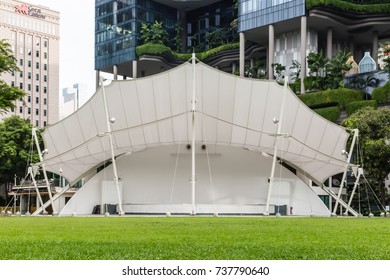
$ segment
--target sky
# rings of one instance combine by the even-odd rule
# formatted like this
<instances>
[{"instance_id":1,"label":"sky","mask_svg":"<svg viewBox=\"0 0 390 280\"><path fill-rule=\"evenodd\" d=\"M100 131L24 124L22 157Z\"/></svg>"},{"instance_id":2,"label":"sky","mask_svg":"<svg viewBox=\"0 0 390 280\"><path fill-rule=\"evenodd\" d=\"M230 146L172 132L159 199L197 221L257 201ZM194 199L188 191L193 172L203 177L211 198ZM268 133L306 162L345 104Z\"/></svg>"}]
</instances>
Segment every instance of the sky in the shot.
<instances>
[{"instance_id":1,"label":"sky","mask_svg":"<svg viewBox=\"0 0 390 280\"><path fill-rule=\"evenodd\" d=\"M86 86L86 96L80 97L80 101L84 101L94 93L96 84L95 82L96 76L94 68L94 0L26 0L26 2L35 5L42 5L60 12L60 95L63 88L71 87L78 83Z\"/></svg>"}]
</instances>

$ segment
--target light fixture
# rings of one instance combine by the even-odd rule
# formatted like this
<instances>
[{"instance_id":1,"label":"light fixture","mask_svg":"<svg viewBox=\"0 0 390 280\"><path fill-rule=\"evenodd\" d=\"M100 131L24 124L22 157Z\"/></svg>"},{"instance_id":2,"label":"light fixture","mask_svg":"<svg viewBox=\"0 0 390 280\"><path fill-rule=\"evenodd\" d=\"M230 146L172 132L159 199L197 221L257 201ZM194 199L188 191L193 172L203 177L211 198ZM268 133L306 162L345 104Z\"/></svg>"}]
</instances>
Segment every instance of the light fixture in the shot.
<instances>
[{"instance_id":1,"label":"light fixture","mask_svg":"<svg viewBox=\"0 0 390 280\"><path fill-rule=\"evenodd\" d=\"M275 124L279 123L279 119L276 117L273 118L273 123Z\"/></svg>"},{"instance_id":2,"label":"light fixture","mask_svg":"<svg viewBox=\"0 0 390 280\"><path fill-rule=\"evenodd\" d=\"M112 117L108 120L112 123L115 123L116 119L113 117Z\"/></svg>"}]
</instances>

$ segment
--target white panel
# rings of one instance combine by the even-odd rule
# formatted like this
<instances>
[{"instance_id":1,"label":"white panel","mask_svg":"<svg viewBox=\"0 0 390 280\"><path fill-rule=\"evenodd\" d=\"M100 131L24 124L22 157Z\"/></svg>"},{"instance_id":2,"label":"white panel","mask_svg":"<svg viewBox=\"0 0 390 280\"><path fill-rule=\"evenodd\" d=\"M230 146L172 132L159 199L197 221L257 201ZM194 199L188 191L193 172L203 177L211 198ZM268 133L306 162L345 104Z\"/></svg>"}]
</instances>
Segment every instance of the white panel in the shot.
<instances>
[{"instance_id":1,"label":"white panel","mask_svg":"<svg viewBox=\"0 0 390 280\"><path fill-rule=\"evenodd\" d=\"M341 131L339 127L337 130L335 126L328 124L327 123L326 128L324 133L324 137L318 149L324 153L330 155L332 154L335 146L336 145Z\"/></svg>"},{"instance_id":2,"label":"white panel","mask_svg":"<svg viewBox=\"0 0 390 280\"><path fill-rule=\"evenodd\" d=\"M208 68L204 68L203 75L203 112L204 112L209 115L216 117L218 116L218 108L219 88L218 89L219 83L219 73Z\"/></svg>"},{"instance_id":3,"label":"white panel","mask_svg":"<svg viewBox=\"0 0 390 280\"><path fill-rule=\"evenodd\" d=\"M158 130L160 143L171 143L174 141L173 136L173 132L172 121L169 119L158 123Z\"/></svg>"},{"instance_id":4,"label":"white panel","mask_svg":"<svg viewBox=\"0 0 390 280\"><path fill-rule=\"evenodd\" d=\"M78 120L77 114L72 114L74 115L69 116L66 121L63 122L65 129L66 132L69 136L69 141L72 147L73 148L78 146L85 141L83 134L81 130L79 119Z\"/></svg>"},{"instance_id":5,"label":"white panel","mask_svg":"<svg viewBox=\"0 0 390 280\"><path fill-rule=\"evenodd\" d=\"M221 74L220 76L219 85L219 100L218 104L216 104L218 107L218 118L222 120L224 120L228 122L233 122L234 103L235 99L235 79L232 79L232 77L225 74Z\"/></svg>"},{"instance_id":6,"label":"white panel","mask_svg":"<svg viewBox=\"0 0 390 280\"><path fill-rule=\"evenodd\" d=\"M115 148L123 148L130 147L131 145L131 144L128 131L126 130L122 130L124 131L115 132L113 135L113 140Z\"/></svg>"},{"instance_id":7,"label":"white panel","mask_svg":"<svg viewBox=\"0 0 390 280\"><path fill-rule=\"evenodd\" d=\"M307 145L315 149L317 149L319 146L322 140L324 135L324 131L326 123L324 121L321 117L315 114L313 114L313 118L312 118L306 141L306 145Z\"/></svg>"},{"instance_id":8,"label":"white panel","mask_svg":"<svg viewBox=\"0 0 390 280\"><path fill-rule=\"evenodd\" d=\"M57 153L60 154L65 152L72 148L71 147L67 133L63 126L63 122L61 122L56 125L52 126L50 132L53 138L53 139L57 139L57 141L56 140L52 141L56 148ZM50 150L49 152L49 157L50 155ZM60 140L59 142L58 140L59 138Z\"/></svg>"},{"instance_id":9,"label":"white panel","mask_svg":"<svg viewBox=\"0 0 390 280\"><path fill-rule=\"evenodd\" d=\"M127 128L127 124L125 114L126 108L122 99L121 88L120 84L125 82L123 81L114 81L106 88L105 93L106 91L106 96L109 118L115 118L115 123L112 123L111 126L113 131Z\"/></svg>"},{"instance_id":10,"label":"white panel","mask_svg":"<svg viewBox=\"0 0 390 280\"><path fill-rule=\"evenodd\" d=\"M204 85L203 80L204 74L203 76L203 71L205 68L205 66L203 65L199 65L199 67L196 67L196 110L202 112L203 110L203 87ZM191 94L192 92L192 86L191 88Z\"/></svg>"},{"instance_id":11,"label":"white panel","mask_svg":"<svg viewBox=\"0 0 390 280\"><path fill-rule=\"evenodd\" d=\"M260 147L269 148L273 148L275 141L275 137L273 136L271 136L264 134L261 136Z\"/></svg>"},{"instance_id":12,"label":"white panel","mask_svg":"<svg viewBox=\"0 0 390 280\"><path fill-rule=\"evenodd\" d=\"M158 75L153 78L153 83L155 102L157 119L163 119L168 117L172 114L170 98L170 87L169 78L168 80L169 75L168 74L164 74L162 75Z\"/></svg>"},{"instance_id":13,"label":"white panel","mask_svg":"<svg viewBox=\"0 0 390 280\"><path fill-rule=\"evenodd\" d=\"M143 130L144 130L146 144L156 144L160 142L159 137L159 135L157 125L156 123L152 124L143 126Z\"/></svg>"},{"instance_id":14,"label":"white panel","mask_svg":"<svg viewBox=\"0 0 390 280\"><path fill-rule=\"evenodd\" d=\"M233 144L237 144L241 146L242 144L242 147L245 143L246 135L246 129L240 127L234 126L233 125L232 132L231 143Z\"/></svg>"},{"instance_id":15,"label":"white panel","mask_svg":"<svg viewBox=\"0 0 390 280\"><path fill-rule=\"evenodd\" d=\"M98 134L96 127L95 121L93 118L92 107L92 99L91 101L87 103L80 109L75 113L78 117L82 133L84 135L84 139L90 139L94 137Z\"/></svg>"},{"instance_id":16,"label":"white panel","mask_svg":"<svg viewBox=\"0 0 390 280\"><path fill-rule=\"evenodd\" d=\"M284 133L292 134L292 129L293 131L294 124L296 117L297 112L299 108L299 103L301 103L301 101L296 97L294 93L293 94L289 88L288 91L286 95L286 103L284 117L282 123L282 127L281 131Z\"/></svg>"},{"instance_id":17,"label":"white panel","mask_svg":"<svg viewBox=\"0 0 390 280\"><path fill-rule=\"evenodd\" d=\"M187 109L187 103L190 103L190 101L187 97L186 93L187 87L186 72L184 66L179 66L177 71L169 71L170 93L172 114L175 115L185 112Z\"/></svg>"},{"instance_id":18,"label":"white panel","mask_svg":"<svg viewBox=\"0 0 390 280\"><path fill-rule=\"evenodd\" d=\"M332 156L336 158L341 159L345 156L342 155L342 150L347 148L345 146L348 138L348 134L344 133L345 134L340 134L338 140L337 139L337 144L335 145L334 150Z\"/></svg>"},{"instance_id":19,"label":"white panel","mask_svg":"<svg viewBox=\"0 0 390 280\"><path fill-rule=\"evenodd\" d=\"M175 142L179 143L184 142L188 142L189 140L188 134L187 115L183 115L178 117L173 118L172 123L173 121L174 138Z\"/></svg>"},{"instance_id":20,"label":"white panel","mask_svg":"<svg viewBox=\"0 0 390 280\"><path fill-rule=\"evenodd\" d=\"M251 100L248 126L249 128L261 131L263 122L266 105L268 86L269 83L261 81L253 81L252 95Z\"/></svg>"},{"instance_id":21,"label":"white panel","mask_svg":"<svg viewBox=\"0 0 390 280\"><path fill-rule=\"evenodd\" d=\"M140 110L143 124L154 122L156 119L155 99L154 96L153 85L150 79L137 79L136 82L137 87Z\"/></svg>"},{"instance_id":22,"label":"white panel","mask_svg":"<svg viewBox=\"0 0 390 280\"><path fill-rule=\"evenodd\" d=\"M248 118L250 107L251 98L252 92L252 82L249 80L237 78L236 81L235 95L234 110L234 116L233 123L247 128L248 122Z\"/></svg>"},{"instance_id":23,"label":"white panel","mask_svg":"<svg viewBox=\"0 0 390 280\"><path fill-rule=\"evenodd\" d=\"M102 181L102 186L101 184L102 190L102 201L101 203L102 205L107 204L118 204L118 197L117 188L114 181ZM121 198L122 196L122 191L123 187L121 182L119 182L119 191Z\"/></svg>"},{"instance_id":24,"label":"white panel","mask_svg":"<svg viewBox=\"0 0 390 280\"><path fill-rule=\"evenodd\" d=\"M217 137L218 143L228 144L231 143L232 139L231 140L232 134L232 125L222 121L218 121Z\"/></svg>"},{"instance_id":25,"label":"white panel","mask_svg":"<svg viewBox=\"0 0 390 280\"><path fill-rule=\"evenodd\" d=\"M276 133L277 129L277 125L274 124L273 119L275 117L279 118L280 116L281 104L281 100L283 91L283 87L282 87L275 82L271 82L270 85L268 95L267 103L265 112L265 116L263 122L263 131L267 133Z\"/></svg>"},{"instance_id":26,"label":"white panel","mask_svg":"<svg viewBox=\"0 0 390 280\"><path fill-rule=\"evenodd\" d=\"M292 134L295 138L303 143L305 142L308 131L310 124L311 118L313 114L313 113L308 111L311 110L303 106L299 106L296 117L294 127Z\"/></svg>"},{"instance_id":27,"label":"white panel","mask_svg":"<svg viewBox=\"0 0 390 280\"><path fill-rule=\"evenodd\" d=\"M145 145L145 138L144 133L142 127L138 127L140 128L135 128L130 130L129 135L130 133L130 138L133 146L136 147Z\"/></svg>"},{"instance_id":28,"label":"white panel","mask_svg":"<svg viewBox=\"0 0 390 280\"><path fill-rule=\"evenodd\" d=\"M258 132L253 131L249 130L247 131L246 140L246 144L252 146L258 146L260 142L260 138L261 134Z\"/></svg>"},{"instance_id":29,"label":"white panel","mask_svg":"<svg viewBox=\"0 0 390 280\"><path fill-rule=\"evenodd\" d=\"M121 89L121 97L123 104L126 120L126 122L130 128L141 124L141 115L139 107L139 102L137 93L137 89L135 81L128 81L124 82L121 82L119 85Z\"/></svg>"},{"instance_id":30,"label":"white panel","mask_svg":"<svg viewBox=\"0 0 390 280\"><path fill-rule=\"evenodd\" d=\"M217 119L211 118L206 116L202 116L203 130L203 138L205 142L210 143L215 143L217 140Z\"/></svg>"}]
</instances>

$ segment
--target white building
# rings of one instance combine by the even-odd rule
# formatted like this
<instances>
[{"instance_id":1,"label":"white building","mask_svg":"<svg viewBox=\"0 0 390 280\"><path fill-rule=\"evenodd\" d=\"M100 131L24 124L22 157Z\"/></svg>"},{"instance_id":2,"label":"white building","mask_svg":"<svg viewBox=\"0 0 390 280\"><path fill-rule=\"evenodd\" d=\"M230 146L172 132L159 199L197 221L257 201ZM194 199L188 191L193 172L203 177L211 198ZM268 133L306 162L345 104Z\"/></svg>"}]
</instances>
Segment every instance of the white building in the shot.
<instances>
[{"instance_id":1,"label":"white building","mask_svg":"<svg viewBox=\"0 0 390 280\"><path fill-rule=\"evenodd\" d=\"M10 44L17 60L20 71L13 74L5 74L1 78L11 85L19 87L27 93L25 97L21 100L16 101L16 109L9 113L1 116L1 118L7 117L11 114L18 115L23 118L30 119L32 124L37 127L44 127L47 125L56 123L58 121L59 101L59 48L60 32L59 27L60 17L59 12L51 10L47 7L31 5L25 2L10 0L0 0L0 37L7 40Z\"/></svg>"},{"instance_id":2,"label":"white building","mask_svg":"<svg viewBox=\"0 0 390 280\"><path fill-rule=\"evenodd\" d=\"M59 115L60 115L59 119L61 120L68 116L74 112L78 109L86 102L88 98L87 93L87 89L86 85L80 84L74 84L73 87L69 88L64 88L62 92L62 94L60 98L60 110Z\"/></svg>"}]
</instances>

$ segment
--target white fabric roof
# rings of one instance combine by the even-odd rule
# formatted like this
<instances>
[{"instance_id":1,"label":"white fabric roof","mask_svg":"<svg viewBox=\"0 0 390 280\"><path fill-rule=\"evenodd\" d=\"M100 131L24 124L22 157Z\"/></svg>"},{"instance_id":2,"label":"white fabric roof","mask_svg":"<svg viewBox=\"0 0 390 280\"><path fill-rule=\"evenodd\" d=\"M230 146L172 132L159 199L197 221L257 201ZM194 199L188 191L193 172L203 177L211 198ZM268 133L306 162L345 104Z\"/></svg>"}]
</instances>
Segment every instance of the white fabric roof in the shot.
<instances>
[{"instance_id":1,"label":"white fabric roof","mask_svg":"<svg viewBox=\"0 0 390 280\"><path fill-rule=\"evenodd\" d=\"M192 124L191 109L193 71L191 63L186 63L178 67L154 76L124 81L114 81L105 88L109 113L109 117L115 117L116 122L112 124L112 133L114 141L114 150L116 155L137 151L156 146L174 144L186 144L191 143ZM208 144L227 145L272 154L277 126L273 122L273 117L279 117L281 106L283 87L272 81L242 78L222 72L201 63L196 63L196 142L200 144ZM349 134L341 127L326 120L304 105L291 90L286 90L285 109L281 132L290 135L278 143L278 156L299 170L319 182L323 182L327 177L344 171L345 161L341 153L345 146ZM111 158L108 136L97 136L108 131L101 86L95 94L84 106L67 118L46 129L43 134L45 147L50 152L44 156L44 163L47 170L59 174L61 169L64 177L72 183L81 178L89 171Z\"/></svg>"}]
</instances>

